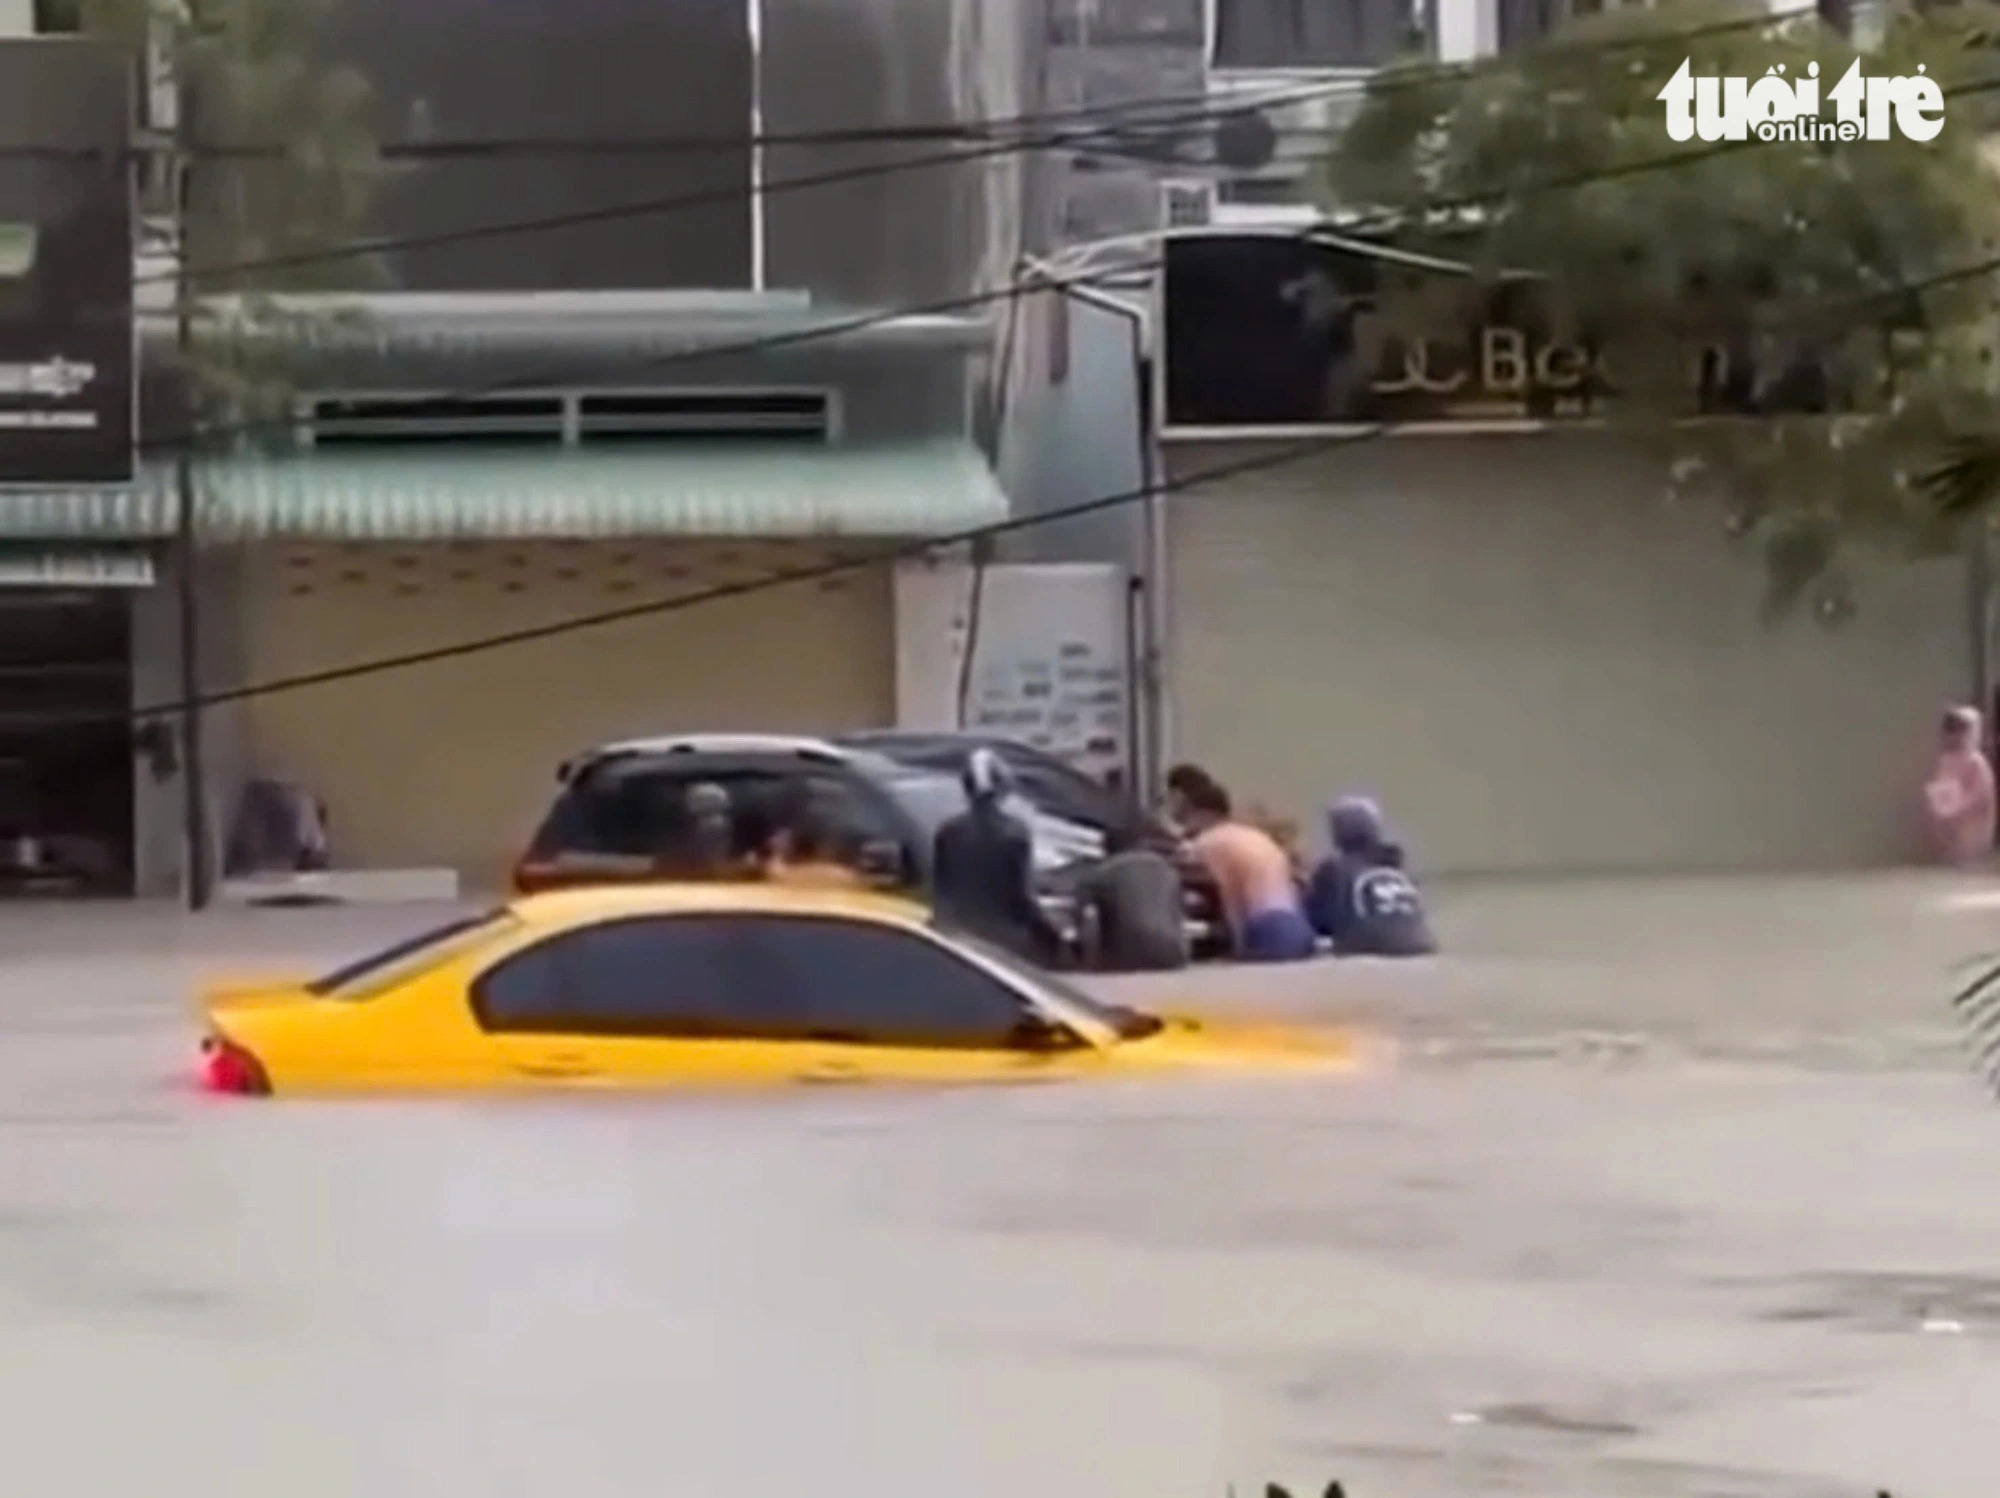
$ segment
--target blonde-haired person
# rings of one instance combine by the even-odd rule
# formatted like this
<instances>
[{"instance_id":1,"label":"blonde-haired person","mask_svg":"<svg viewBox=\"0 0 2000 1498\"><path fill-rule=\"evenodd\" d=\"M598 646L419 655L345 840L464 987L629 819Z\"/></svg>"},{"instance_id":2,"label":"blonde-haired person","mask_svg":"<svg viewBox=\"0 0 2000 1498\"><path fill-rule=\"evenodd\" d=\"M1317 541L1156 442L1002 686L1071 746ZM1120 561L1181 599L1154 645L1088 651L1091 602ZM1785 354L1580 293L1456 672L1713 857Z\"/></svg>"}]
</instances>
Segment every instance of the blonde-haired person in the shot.
<instances>
[{"instance_id":1,"label":"blonde-haired person","mask_svg":"<svg viewBox=\"0 0 2000 1498\"><path fill-rule=\"evenodd\" d=\"M1924 787L1924 814L1932 855L1941 862L1961 868L1976 863L1993 851L1996 832L1996 791L1994 771L1984 749L1982 717L1977 710L1964 706L1949 708L1942 721L1937 757Z\"/></svg>"}]
</instances>

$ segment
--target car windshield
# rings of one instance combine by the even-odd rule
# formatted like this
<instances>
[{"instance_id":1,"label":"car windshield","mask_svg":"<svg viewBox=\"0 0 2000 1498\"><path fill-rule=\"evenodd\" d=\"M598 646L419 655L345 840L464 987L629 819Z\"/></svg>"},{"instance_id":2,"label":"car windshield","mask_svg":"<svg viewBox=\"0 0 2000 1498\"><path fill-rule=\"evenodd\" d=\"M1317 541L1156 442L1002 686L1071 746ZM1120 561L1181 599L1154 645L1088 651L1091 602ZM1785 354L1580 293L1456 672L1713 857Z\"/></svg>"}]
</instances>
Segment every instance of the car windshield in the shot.
<instances>
[{"instance_id":1,"label":"car windshield","mask_svg":"<svg viewBox=\"0 0 2000 1498\"><path fill-rule=\"evenodd\" d=\"M1004 806L1026 824L1032 837L1035 869L1044 873L1104 856L1105 838L1099 830L1049 813L1019 791L1010 795ZM927 839L933 839L944 823L967 807L965 792L955 775L903 769L886 782L891 792L917 824Z\"/></svg>"},{"instance_id":2,"label":"car windshield","mask_svg":"<svg viewBox=\"0 0 2000 1498\"><path fill-rule=\"evenodd\" d=\"M376 994L401 980L427 970L519 923L515 916L503 907L463 918L426 930L342 967L307 985L307 991L316 997L352 999Z\"/></svg>"},{"instance_id":3,"label":"car windshield","mask_svg":"<svg viewBox=\"0 0 2000 1498\"><path fill-rule=\"evenodd\" d=\"M936 929L956 944L974 952L1029 985L1054 997L1059 1003L1110 1029L1121 1040L1136 1040L1159 1032L1165 1023L1153 1015L1096 998L1066 980L982 938L956 928L940 925Z\"/></svg>"},{"instance_id":4,"label":"car windshield","mask_svg":"<svg viewBox=\"0 0 2000 1498\"><path fill-rule=\"evenodd\" d=\"M946 822L965 808L967 799L959 782L953 775L915 772L899 767L898 772L887 781L890 792L928 837L933 837Z\"/></svg>"}]
</instances>

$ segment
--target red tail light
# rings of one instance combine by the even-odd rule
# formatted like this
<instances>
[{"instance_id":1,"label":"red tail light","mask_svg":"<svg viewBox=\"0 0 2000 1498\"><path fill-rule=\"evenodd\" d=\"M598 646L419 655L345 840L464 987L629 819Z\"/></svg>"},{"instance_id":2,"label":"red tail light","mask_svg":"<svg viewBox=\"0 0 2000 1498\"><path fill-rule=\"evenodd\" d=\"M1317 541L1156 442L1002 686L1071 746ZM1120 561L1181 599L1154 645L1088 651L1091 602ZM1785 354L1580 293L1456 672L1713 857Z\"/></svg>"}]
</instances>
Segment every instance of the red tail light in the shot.
<instances>
[{"instance_id":1,"label":"red tail light","mask_svg":"<svg viewBox=\"0 0 2000 1498\"><path fill-rule=\"evenodd\" d=\"M252 1053L224 1037L212 1035L203 1040L202 1084L208 1091L225 1094L256 1096L270 1095L271 1089L265 1069Z\"/></svg>"}]
</instances>

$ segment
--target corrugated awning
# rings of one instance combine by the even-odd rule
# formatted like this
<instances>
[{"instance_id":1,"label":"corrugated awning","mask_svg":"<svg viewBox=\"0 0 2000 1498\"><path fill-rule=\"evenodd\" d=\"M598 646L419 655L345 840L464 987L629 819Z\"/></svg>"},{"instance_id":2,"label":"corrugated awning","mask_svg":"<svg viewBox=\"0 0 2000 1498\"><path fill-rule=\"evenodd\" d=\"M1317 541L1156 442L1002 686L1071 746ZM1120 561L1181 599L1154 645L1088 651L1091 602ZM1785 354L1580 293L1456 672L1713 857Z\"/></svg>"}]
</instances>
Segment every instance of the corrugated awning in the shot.
<instances>
[{"instance_id":1,"label":"corrugated awning","mask_svg":"<svg viewBox=\"0 0 2000 1498\"><path fill-rule=\"evenodd\" d=\"M530 450L417 445L329 450L294 457L214 459L199 466L200 530L209 539L277 538L404 541L644 536L897 538L947 534L1001 521L1008 513L1006 498L984 457L969 442L864 447L742 443ZM132 490L0 491L0 537L158 537L173 533L175 511L170 474L150 473Z\"/></svg>"}]
</instances>

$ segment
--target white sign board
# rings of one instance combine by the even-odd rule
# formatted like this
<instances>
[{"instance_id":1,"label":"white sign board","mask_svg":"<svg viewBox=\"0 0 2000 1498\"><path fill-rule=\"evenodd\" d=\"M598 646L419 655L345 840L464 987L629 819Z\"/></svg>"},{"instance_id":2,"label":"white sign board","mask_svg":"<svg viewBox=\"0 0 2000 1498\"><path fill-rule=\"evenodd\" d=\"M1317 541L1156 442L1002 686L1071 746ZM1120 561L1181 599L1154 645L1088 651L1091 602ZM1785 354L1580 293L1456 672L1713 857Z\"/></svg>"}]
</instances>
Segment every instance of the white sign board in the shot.
<instances>
[{"instance_id":1,"label":"white sign board","mask_svg":"<svg viewBox=\"0 0 2000 1498\"><path fill-rule=\"evenodd\" d=\"M1128 591L1123 570L1105 564L1006 564L987 567L977 589L969 566L907 563L897 569L896 591L898 726L918 730L959 730L1009 737L1047 751L1096 776L1128 769L1132 685L1128 645ZM963 671L968 639L974 652L969 680ZM967 686L961 722L960 682ZM977 628L972 627L976 592Z\"/></svg>"}]
</instances>

